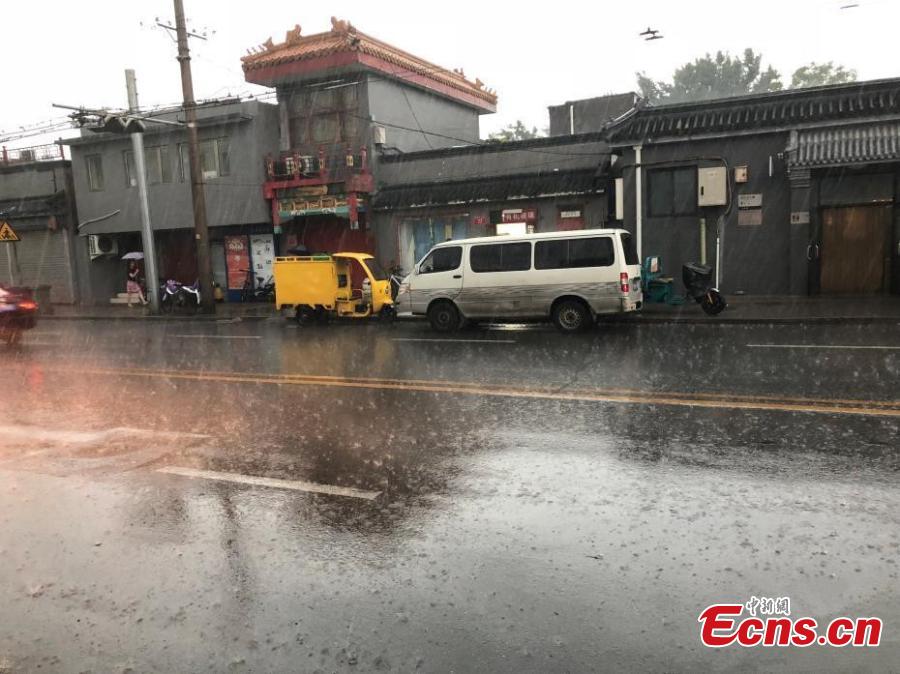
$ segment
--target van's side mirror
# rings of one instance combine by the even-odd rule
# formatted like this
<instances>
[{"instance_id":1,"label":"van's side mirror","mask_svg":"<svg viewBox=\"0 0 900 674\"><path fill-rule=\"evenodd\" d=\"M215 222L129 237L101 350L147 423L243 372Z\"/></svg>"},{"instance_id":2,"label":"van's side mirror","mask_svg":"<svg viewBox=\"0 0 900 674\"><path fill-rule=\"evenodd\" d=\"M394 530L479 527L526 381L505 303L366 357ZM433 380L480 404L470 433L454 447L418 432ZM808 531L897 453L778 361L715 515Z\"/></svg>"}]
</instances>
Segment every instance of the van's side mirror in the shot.
<instances>
[{"instance_id":1,"label":"van's side mirror","mask_svg":"<svg viewBox=\"0 0 900 674\"><path fill-rule=\"evenodd\" d=\"M413 275L418 275L419 273L419 264L416 264L413 269Z\"/></svg>"}]
</instances>

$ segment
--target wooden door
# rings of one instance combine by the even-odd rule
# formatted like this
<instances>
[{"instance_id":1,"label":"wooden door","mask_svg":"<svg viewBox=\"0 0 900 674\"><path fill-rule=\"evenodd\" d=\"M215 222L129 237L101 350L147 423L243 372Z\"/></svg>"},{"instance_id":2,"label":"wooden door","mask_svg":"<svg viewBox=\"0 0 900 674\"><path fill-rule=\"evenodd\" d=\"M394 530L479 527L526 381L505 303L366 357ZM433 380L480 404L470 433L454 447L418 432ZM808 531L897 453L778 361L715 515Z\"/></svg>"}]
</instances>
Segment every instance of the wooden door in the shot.
<instances>
[{"instance_id":1,"label":"wooden door","mask_svg":"<svg viewBox=\"0 0 900 674\"><path fill-rule=\"evenodd\" d=\"M884 286L885 260L888 253L890 225L892 213L890 205L859 206L823 209L822 218L820 274L821 290L822 294L852 294L881 292Z\"/></svg>"}]
</instances>

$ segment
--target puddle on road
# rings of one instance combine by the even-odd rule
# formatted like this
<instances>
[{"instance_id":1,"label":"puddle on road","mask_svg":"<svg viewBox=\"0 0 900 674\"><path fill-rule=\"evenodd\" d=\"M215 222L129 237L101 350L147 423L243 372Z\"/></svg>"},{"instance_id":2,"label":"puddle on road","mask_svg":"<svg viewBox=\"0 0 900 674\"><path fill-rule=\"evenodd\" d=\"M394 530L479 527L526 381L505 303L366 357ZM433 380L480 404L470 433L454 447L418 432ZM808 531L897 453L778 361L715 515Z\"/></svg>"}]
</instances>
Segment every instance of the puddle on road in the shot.
<instances>
[{"instance_id":1,"label":"puddle on road","mask_svg":"<svg viewBox=\"0 0 900 674\"><path fill-rule=\"evenodd\" d=\"M80 431L61 429L47 429L24 425L0 425L0 469L24 470L57 476L111 474L127 471L161 462L166 456L202 446L210 439L208 435L177 433L136 428L114 428L96 431Z\"/></svg>"}]
</instances>

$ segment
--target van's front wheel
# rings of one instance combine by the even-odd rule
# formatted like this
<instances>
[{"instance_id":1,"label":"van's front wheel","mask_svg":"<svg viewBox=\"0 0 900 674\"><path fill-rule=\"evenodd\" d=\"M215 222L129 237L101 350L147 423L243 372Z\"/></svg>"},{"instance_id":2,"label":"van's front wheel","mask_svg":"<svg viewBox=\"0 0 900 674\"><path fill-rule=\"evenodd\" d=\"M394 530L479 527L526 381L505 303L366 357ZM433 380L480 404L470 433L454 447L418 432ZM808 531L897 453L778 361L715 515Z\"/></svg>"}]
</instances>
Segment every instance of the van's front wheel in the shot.
<instances>
[{"instance_id":1,"label":"van's front wheel","mask_svg":"<svg viewBox=\"0 0 900 674\"><path fill-rule=\"evenodd\" d=\"M450 301L437 301L428 309L427 316L433 330L440 332L451 332L457 330L460 324L460 315L458 309Z\"/></svg>"},{"instance_id":2,"label":"van's front wheel","mask_svg":"<svg viewBox=\"0 0 900 674\"><path fill-rule=\"evenodd\" d=\"M590 313L587 308L582 302L575 300L563 300L554 307L552 315L552 320L559 330L564 333L574 333L582 331L590 324L591 318Z\"/></svg>"}]
</instances>

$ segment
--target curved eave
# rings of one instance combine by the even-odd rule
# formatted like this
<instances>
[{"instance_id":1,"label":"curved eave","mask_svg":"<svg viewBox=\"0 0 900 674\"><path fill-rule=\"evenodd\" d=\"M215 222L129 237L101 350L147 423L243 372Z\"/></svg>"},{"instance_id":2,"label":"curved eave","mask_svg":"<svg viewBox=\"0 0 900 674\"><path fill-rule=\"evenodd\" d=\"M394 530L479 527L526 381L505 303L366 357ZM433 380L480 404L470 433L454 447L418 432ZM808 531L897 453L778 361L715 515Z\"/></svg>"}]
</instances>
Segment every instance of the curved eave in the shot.
<instances>
[{"instance_id":1,"label":"curved eave","mask_svg":"<svg viewBox=\"0 0 900 674\"><path fill-rule=\"evenodd\" d=\"M403 81L476 109L482 113L496 113L496 96L475 90L469 90L454 86L414 70L400 66L380 57L355 51L342 51L308 58L263 64L244 65L245 78L247 82L271 87L331 70L357 67L384 75L389 78Z\"/></svg>"}]
</instances>

